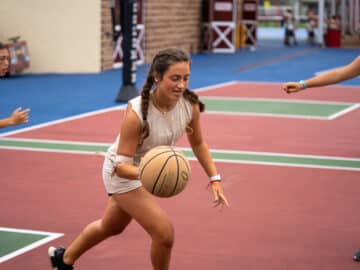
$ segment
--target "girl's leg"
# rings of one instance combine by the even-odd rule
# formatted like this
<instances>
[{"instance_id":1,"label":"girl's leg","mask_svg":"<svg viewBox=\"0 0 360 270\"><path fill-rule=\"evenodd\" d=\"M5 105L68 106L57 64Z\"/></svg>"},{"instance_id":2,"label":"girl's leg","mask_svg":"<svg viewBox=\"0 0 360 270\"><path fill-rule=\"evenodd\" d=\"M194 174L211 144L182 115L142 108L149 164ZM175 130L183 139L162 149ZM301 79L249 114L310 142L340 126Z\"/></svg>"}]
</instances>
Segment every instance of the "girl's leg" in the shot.
<instances>
[{"instance_id":1,"label":"girl's leg","mask_svg":"<svg viewBox=\"0 0 360 270\"><path fill-rule=\"evenodd\" d=\"M63 261L67 264L72 265L81 255L92 247L99 243L105 239L113 235L120 234L126 227L131 221L131 217L120 208L117 204L115 200L111 197L108 202L102 218L87 225L79 235L75 239L66 250L64 254Z\"/></svg>"},{"instance_id":2,"label":"girl's leg","mask_svg":"<svg viewBox=\"0 0 360 270\"><path fill-rule=\"evenodd\" d=\"M160 207L152 195L146 191L143 187L142 187L127 193L113 195L114 199L117 201L119 206L134 219L148 232L152 239L151 254L151 259L154 270L165 270L169 269L171 253L171 251L174 241L174 229L167 215Z\"/></svg>"}]
</instances>

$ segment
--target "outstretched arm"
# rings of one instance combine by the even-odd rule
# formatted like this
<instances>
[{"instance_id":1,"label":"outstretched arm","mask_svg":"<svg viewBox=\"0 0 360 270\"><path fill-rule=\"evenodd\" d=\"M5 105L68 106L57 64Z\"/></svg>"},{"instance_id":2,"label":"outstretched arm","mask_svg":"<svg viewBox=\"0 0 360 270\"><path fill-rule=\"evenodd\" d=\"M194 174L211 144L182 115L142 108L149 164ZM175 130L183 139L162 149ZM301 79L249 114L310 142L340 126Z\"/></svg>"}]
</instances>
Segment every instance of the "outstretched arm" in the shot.
<instances>
[{"instance_id":1,"label":"outstretched arm","mask_svg":"<svg viewBox=\"0 0 360 270\"><path fill-rule=\"evenodd\" d=\"M13 112L9 117L4 119L0 119L0 128L3 128L9 126L16 125L28 122L29 115L30 109L21 110L21 107L20 107L13 111Z\"/></svg>"},{"instance_id":2,"label":"outstretched arm","mask_svg":"<svg viewBox=\"0 0 360 270\"><path fill-rule=\"evenodd\" d=\"M285 83L281 88L288 93L298 92L307 88L315 87L319 87L334 84L347 80L351 79L359 75L360 75L360 56L359 56L349 64L345 66L323 73L318 76L310 78L304 81L296 82L291 82Z\"/></svg>"}]
</instances>

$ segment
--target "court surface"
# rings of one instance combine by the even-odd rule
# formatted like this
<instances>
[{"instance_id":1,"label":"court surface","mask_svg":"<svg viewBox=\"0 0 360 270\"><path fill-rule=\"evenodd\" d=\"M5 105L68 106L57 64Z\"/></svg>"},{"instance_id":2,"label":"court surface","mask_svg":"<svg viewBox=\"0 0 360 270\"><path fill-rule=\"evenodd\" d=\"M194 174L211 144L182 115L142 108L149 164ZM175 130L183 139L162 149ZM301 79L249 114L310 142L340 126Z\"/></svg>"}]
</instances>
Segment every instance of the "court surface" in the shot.
<instances>
[{"instance_id":1,"label":"court surface","mask_svg":"<svg viewBox=\"0 0 360 270\"><path fill-rule=\"evenodd\" d=\"M350 61L359 53L355 50L334 50L304 47L285 49L272 44L258 48L256 53L244 51L231 55L194 55L191 84L207 105L207 111L202 116L203 132L224 181L224 188L231 205L229 209L220 210L212 208L210 191L206 189L207 178L191 151L185 137L176 144L189 157L193 173L189 184L184 192L173 198L157 200L173 220L176 233L171 269L306 269L359 269L359 264L350 260L353 253L360 245L360 217L358 213L360 182L360 149L358 145L360 112L360 78L339 85L313 89L294 95L287 95L280 90L281 83L288 80L299 80ZM94 75L27 75L0 81L0 86L3 96L0 101L2 116L17 104L32 108L31 121L25 125L1 130L0 153L2 175L0 233L0 269L50 269L46 253L49 245L68 245L84 226L101 216L107 198L101 180L102 158L96 152L105 150L113 141L120 127L125 105L113 102L119 75L112 71ZM111 238L86 253L76 264L76 269L150 269L149 251L150 239L134 221L122 235ZM139 82L144 77L147 66L139 69ZM337 57L325 63L324 59L335 53Z\"/></svg>"}]
</instances>

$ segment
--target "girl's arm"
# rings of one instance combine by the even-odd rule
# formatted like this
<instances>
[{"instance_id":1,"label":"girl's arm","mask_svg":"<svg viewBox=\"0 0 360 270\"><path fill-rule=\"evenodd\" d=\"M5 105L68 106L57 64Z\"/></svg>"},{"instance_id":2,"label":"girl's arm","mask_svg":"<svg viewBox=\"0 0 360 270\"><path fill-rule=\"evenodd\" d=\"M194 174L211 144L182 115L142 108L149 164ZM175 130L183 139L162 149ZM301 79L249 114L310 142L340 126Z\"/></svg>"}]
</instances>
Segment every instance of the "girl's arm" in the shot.
<instances>
[{"instance_id":1,"label":"girl's arm","mask_svg":"<svg viewBox=\"0 0 360 270\"><path fill-rule=\"evenodd\" d=\"M190 124L192 131L188 133L188 139L192 149L195 155L208 177L214 177L218 176L218 173L210 152L208 146L204 140L202 135L200 123L200 111L198 105L194 105L192 120ZM229 205L223 191L220 181L211 181L211 185L214 197L214 201L216 205L224 205L229 206Z\"/></svg>"},{"instance_id":2,"label":"girl's arm","mask_svg":"<svg viewBox=\"0 0 360 270\"><path fill-rule=\"evenodd\" d=\"M298 92L299 91L307 89L305 88L318 87L334 84L343 81L348 80L360 75L360 55L353 61L348 65L320 74L319 76L313 77L304 81L296 82L291 82L285 83L281 88L288 93Z\"/></svg>"},{"instance_id":3,"label":"girl's arm","mask_svg":"<svg viewBox=\"0 0 360 270\"><path fill-rule=\"evenodd\" d=\"M125 160L125 162L119 162L115 168L114 172L120 177L134 180L139 178L139 172L138 167L134 165L132 161L138 145L140 137L141 129L141 124L140 120L136 114L132 109L130 102L127 107L121 128L120 133L120 138L118 147L117 152L117 157L119 157L119 160ZM128 161L131 160L131 162Z\"/></svg>"}]
</instances>

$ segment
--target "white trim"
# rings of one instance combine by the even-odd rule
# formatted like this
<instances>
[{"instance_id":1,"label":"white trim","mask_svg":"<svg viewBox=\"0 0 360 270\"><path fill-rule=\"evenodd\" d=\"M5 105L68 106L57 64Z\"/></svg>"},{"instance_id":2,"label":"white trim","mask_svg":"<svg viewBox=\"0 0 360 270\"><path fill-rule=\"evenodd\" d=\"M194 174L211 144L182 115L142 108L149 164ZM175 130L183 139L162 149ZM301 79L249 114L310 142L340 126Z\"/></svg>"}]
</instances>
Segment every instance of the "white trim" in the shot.
<instances>
[{"instance_id":1,"label":"white trim","mask_svg":"<svg viewBox=\"0 0 360 270\"><path fill-rule=\"evenodd\" d=\"M30 127L24 128L17 130L8 132L0 133L0 138L2 137L11 135L23 132L29 131L56 124L74 120L77 119L85 117L99 114L105 112L118 110L121 108L126 106L128 104L123 104L118 106L102 109L80 114L74 116L66 117L61 119L48 122L41 124L35 125Z\"/></svg>"},{"instance_id":2,"label":"white trim","mask_svg":"<svg viewBox=\"0 0 360 270\"><path fill-rule=\"evenodd\" d=\"M139 56L139 57L136 61L136 65L140 65L144 63L144 48L141 46L144 41L145 25L143 24L137 24L136 29L137 29L136 46L136 51ZM113 54L113 68L117 69L118 68L122 68L123 64L123 62L115 62L115 60L119 55L120 59L123 59L123 53L121 45L123 37L122 34L117 39Z\"/></svg>"},{"instance_id":3,"label":"white trim","mask_svg":"<svg viewBox=\"0 0 360 270\"><path fill-rule=\"evenodd\" d=\"M359 102L358 104L354 104L354 105L350 107L332 115L327 119L331 120L335 119L351 111L355 110L360 107L360 106Z\"/></svg>"},{"instance_id":4,"label":"white trim","mask_svg":"<svg viewBox=\"0 0 360 270\"><path fill-rule=\"evenodd\" d=\"M48 237L46 237L40 240L36 241L31 244L24 247L16 250L16 251L8 253L7 255L3 256L0 257L0 263L2 263L15 257L25 253L40 246L64 235L65 234L59 233L48 232L42 231L28 230L0 227L0 231L4 231L11 232L27 234L48 235Z\"/></svg>"},{"instance_id":5,"label":"white trim","mask_svg":"<svg viewBox=\"0 0 360 270\"><path fill-rule=\"evenodd\" d=\"M74 116L67 117L57 120L51 121L41 124L36 125L7 132L1 133L0 134L0 138L3 137L12 135L37 129L65 122L70 121L77 119L99 114L106 112L125 109L127 105L125 102L124 104L108 108L102 109L97 110L79 114ZM230 82L221 83L195 89L192 91L197 91L201 92L203 91L216 90L212 88L217 88L221 87L226 86L237 84L240 83L237 81L228 81Z\"/></svg>"},{"instance_id":6,"label":"white trim","mask_svg":"<svg viewBox=\"0 0 360 270\"><path fill-rule=\"evenodd\" d=\"M300 164L293 163L269 162L240 160L236 160L216 159L214 157L214 161L218 163L218 162L229 163L243 164L260 165L278 166L283 167L292 167L311 168L322 169L337 170L356 171L360 171L360 168L346 167L330 166L320 165ZM189 158L189 160L195 160L195 158Z\"/></svg>"},{"instance_id":7,"label":"white trim","mask_svg":"<svg viewBox=\"0 0 360 270\"><path fill-rule=\"evenodd\" d=\"M201 98L208 99L230 100L250 101L266 101L275 102L294 103L303 103L318 104L322 104L341 105L353 105L358 103L342 102L326 101L320 100L322 101L312 100L301 100L297 99L297 100L290 99L286 99L266 98L247 98L235 97L207 96L201 96Z\"/></svg>"},{"instance_id":8,"label":"white trim","mask_svg":"<svg viewBox=\"0 0 360 270\"><path fill-rule=\"evenodd\" d=\"M216 111L212 111L210 112L206 111L205 114L227 115L242 116L251 116L260 117L258 116L265 117L271 117L290 118L302 119L317 120L328 120L328 118L327 117L315 116L294 115L286 114L277 114L265 113L245 112L230 112Z\"/></svg>"},{"instance_id":9,"label":"white trim","mask_svg":"<svg viewBox=\"0 0 360 270\"><path fill-rule=\"evenodd\" d=\"M217 39L213 40L211 45L213 53L214 52L220 52L227 53L227 52L231 53L235 52L235 22L221 21L217 21L215 22L211 22L211 29L218 35ZM224 42L227 46L227 48L217 48L217 46L222 42ZM231 31L231 39L233 40L229 40L227 36ZM227 27L223 30L221 30L220 27L225 27L223 26Z\"/></svg>"},{"instance_id":10,"label":"white trim","mask_svg":"<svg viewBox=\"0 0 360 270\"><path fill-rule=\"evenodd\" d=\"M234 150L214 149L210 149L210 152L213 153L244 154L280 157L292 157L301 158L324 159L333 160L356 161L360 161L360 158L347 157L335 156L313 155L302 154L280 153L271 152L249 151ZM229 163L259 164L262 165L285 166L295 167L314 168L334 169L355 171L359 171L360 168L352 167L348 167L320 165L299 164L295 163L277 162L253 161L245 160L220 159L213 158L215 161L220 162L218 161ZM5 147L0 147L3 148L13 150L28 150L42 152L54 152L65 153L78 154L91 155L99 153L91 152L69 151L66 150L64 151L56 149L52 150L44 149L20 148L12 147L7 148ZM191 151L191 149L189 148L177 146L180 150ZM196 160L196 157L189 157L189 160Z\"/></svg>"}]
</instances>

